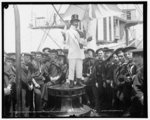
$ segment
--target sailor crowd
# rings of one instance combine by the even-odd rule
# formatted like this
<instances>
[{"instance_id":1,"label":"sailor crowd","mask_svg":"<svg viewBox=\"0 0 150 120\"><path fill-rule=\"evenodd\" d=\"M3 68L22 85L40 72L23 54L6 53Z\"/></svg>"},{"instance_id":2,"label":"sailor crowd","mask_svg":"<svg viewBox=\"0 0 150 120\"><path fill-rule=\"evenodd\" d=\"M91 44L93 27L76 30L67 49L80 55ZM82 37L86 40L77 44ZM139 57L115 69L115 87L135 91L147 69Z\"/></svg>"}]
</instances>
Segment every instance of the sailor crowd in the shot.
<instances>
[{"instance_id":1,"label":"sailor crowd","mask_svg":"<svg viewBox=\"0 0 150 120\"><path fill-rule=\"evenodd\" d=\"M144 108L144 87L145 83L143 73L143 49L137 49L133 47L129 47L119 48L115 50L104 47L106 48L101 48L96 51L89 49L85 50L85 58L83 61L83 71L82 84L78 84L77 86L84 84L86 93L82 97L82 103L89 106L99 115L103 110L123 110L122 117L144 117L145 113ZM68 51L66 50L45 48L41 52L21 53L20 81L21 93L20 99L21 105L21 109L20 113L22 117L40 117L42 112L49 110L54 101L52 97L48 93L48 87L53 86L57 84L67 84L68 74L68 61L67 57ZM17 92L16 83L16 53L4 53L3 78L3 117L17 117L16 113L17 109L17 100L16 96Z\"/></svg>"}]
</instances>

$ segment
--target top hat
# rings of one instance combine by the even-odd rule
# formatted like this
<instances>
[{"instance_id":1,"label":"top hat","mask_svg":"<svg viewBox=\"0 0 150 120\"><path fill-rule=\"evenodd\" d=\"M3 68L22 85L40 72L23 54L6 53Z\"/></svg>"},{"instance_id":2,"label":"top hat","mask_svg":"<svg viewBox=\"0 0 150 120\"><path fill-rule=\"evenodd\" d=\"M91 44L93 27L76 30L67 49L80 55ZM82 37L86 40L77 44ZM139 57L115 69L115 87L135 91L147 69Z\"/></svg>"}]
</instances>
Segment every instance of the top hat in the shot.
<instances>
[{"instance_id":1,"label":"top hat","mask_svg":"<svg viewBox=\"0 0 150 120\"><path fill-rule=\"evenodd\" d=\"M75 21L79 22L81 20L78 19L78 15L77 14L73 14L71 17L71 22L70 20L71 24L74 20Z\"/></svg>"}]
</instances>

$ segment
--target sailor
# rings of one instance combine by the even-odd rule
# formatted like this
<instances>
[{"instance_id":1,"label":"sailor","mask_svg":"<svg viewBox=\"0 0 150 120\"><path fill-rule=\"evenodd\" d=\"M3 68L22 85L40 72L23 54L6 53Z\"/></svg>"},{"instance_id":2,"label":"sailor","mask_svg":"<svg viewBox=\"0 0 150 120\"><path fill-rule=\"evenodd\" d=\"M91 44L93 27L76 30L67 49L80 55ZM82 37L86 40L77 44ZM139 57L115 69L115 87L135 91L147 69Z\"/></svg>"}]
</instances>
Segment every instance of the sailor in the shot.
<instances>
[{"instance_id":1,"label":"sailor","mask_svg":"<svg viewBox=\"0 0 150 120\"><path fill-rule=\"evenodd\" d=\"M104 51L105 55L104 54L105 59L110 58L108 57L112 55L111 54L114 52L114 49L110 49L106 47L104 47Z\"/></svg>"},{"instance_id":2,"label":"sailor","mask_svg":"<svg viewBox=\"0 0 150 120\"><path fill-rule=\"evenodd\" d=\"M50 52L49 57L51 60L52 61L57 61L58 55L58 51L54 49L53 48Z\"/></svg>"},{"instance_id":3,"label":"sailor","mask_svg":"<svg viewBox=\"0 0 150 120\"><path fill-rule=\"evenodd\" d=\"M3 78L4 82L3 80L4 88L4 107L3 116L6 117L13 117L15 116L11 116L10 112L14 113L12 112L15 111L16 100L14 96L16 95L16 91L15 87L16 81L16 72L14 67L15 59L8 56L7 55L5 52L4 57L4 80Z\"/></svg>"},{"instance_id":4,"label":"sailor","mask_svg":"<svg viewBox=\"0 0 150 120\"><path fill-rule=\"evenodd\" d=\"M115 80L117 88L117 96L119 100L120 104L117 105L120 105L121 109L125 110L126 111L129 107L131 102L131 98L132 84L132 77L130 73L129 72L128 67L128 63L125 58L124 54L123 50L124 52L124 48L119 48L117 54L119 58L120 64L117 70L116 71L116 78Z\"/></svg>"},{"instance_id":5,"label":"sailor","mask_svg":"<svg viewBox=\"0 0 150 120\"><path fill-rule=\"evenodd\" d=\"M104 53L102 48L101 48L97 50L96 53L98 56L97 58L99 58L95 61L94 66L92 72L93 72L92 75L92 79L94 83L93 87L92 85L92 89L94 96L95 103L94 107L95 105L94 109L98 112L99 112L103 104L102 105L103 101L103 90L105 89L103 89L105 85L104 82L104 63L103 65L104 59Z\"/></svg>"},{"instance_id":6,"label":"sailor","mask_svg":"<svg viewBox=\"0 0 150 120\"><path fill-rule=\"evenodd\" d=\"M143 73L144 75L143 62L143 49L135 49L130 51L133 53L133 59L137 67L137 72L134 78L133 79L133 95L131 105L128 112L125 114L123 115L126 117L143 117L145 116L146 118L146 112L143 110L145 110L144 107L145 107L144 100L145 95L144 92L144 86L145 84L144 77Z\"/></svg>"},{"instance_id":7,"label":"sailor","mask_svg":"<svg viewBox=\"0 0 150 120\"><path fill-rule=\"evenodd\" d=\"M22 112L22 116L25 117L29 117L29 111L33 110L33 89L32 78L31 76L33 71L33 67L31 62L32 60L32 55L28 53L22 53L23 61L21 64L21 84L22 100L22 108L24 112L23 114Z\"/></svg>"},{"instance_id":8,"label":"sailor","mask_svg":"<svg viewBox=\"0 0 150 120\"><path fill-rule=\"evenodd\" d=\"M32 80L34 87L34 92L35 96L34 100L35 104L35 111L39 112L42 111L42 100L41 95L45 79L43 75L44 74L44 70L42 60L43 62L43 57L41 52L36 52L36 57L32 63L33 64L34 72L32 74ZM41 115L38 113L35 115L38 117Z\"/></svg>"},{"instance_id":9,"label":"sailor","mask_svg":"<svg viewBox=\"0 0 150 120\"><path fill-rule=\"evenodd\" d=\"M36 54L35 50L34 52L33 50L31 53L33 60L35 58Z\"/></svg>"},{"instance_id":10,"label":"sailor","mask_svg":"<svg viewBox=\"0 0 150 120\"><path fill-rule=\"evenodd\" d=\"M41 96L43 101L45 105L44 104L44 109L49 108L47 107L52 107L52 106L54 103L55 102L58 100L51 96L48 96L48 87L53 86L58 84L62 84L66 82L66 75L68 71L68 66L66 62L66 57L63 55L59 55L57 61L52 61L49 65L48 67L48 63L45 67L46 68L49 79L50 80L46 82L43 86L42 94Z\"/></svg>"},{"instance_id":11,"label":"sailor","mask_svg":"<svg viewBox=\"0 0 150 120\"><path fill-rule=\"evenodd\" d=\"M129 73L130 73L130 76L134 76L134 73L135 75L137 71L136 70L137 68L133 61L132 49L133 50L137 48L134 47L126 47L126 49L125 47L123 51L124 51L125 58L127 62L128 65L127 65Z\"/></svg>"},{"instance_id":12,"label":"sailor","mask_svg":"<svg viewBox=\"0 0 150 120\"><path fill-rule=\"evenodd\" d=\"M105 82L104 91L104 100L105 98L103 105L104 103L105 107L104 105L105 109L109 109L112 108L113 103L114 91L114 74L113 74L115 69L116 69L115 59L116 60L115 58L114 60L115 54L114 52L112 55L113 49L108 49L106 50L105 48L105 55L104 70L104 84Z\"/></svg>"},{"instance_id":13,"label":"sailor","mask_svg":"<svg viewBox=\"0 0 150 120\"><path fill-rule=\"evenodd\" d=\"M94 59L95 53L96 52L92 49L88 49L86 50L87 52L87 58L84 59L83 64L83 75L86 86L86 94L85 98L86 96L85 104L87 104L91 106L92 107L94 107L94 103L92 90L92 86L94 83L92 79L91 78L92 71L95 61L95 57Z\"/></svg>"}]
</instances>

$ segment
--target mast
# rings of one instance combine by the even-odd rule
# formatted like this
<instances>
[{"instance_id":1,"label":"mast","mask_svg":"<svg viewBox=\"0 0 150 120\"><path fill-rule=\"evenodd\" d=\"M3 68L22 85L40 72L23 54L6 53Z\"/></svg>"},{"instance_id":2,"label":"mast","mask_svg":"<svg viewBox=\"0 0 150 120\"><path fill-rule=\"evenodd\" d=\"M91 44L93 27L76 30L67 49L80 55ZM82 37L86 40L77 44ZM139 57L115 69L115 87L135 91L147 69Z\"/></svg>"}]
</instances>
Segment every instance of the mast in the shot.
<instances>
[{"instance_id":1,"label":"mast","mask_svg":"<svg viewBox=\"0 0 150 120\"><path fill-rule=\"evenodd\" d=\"M20 85L21 81L20 83L21 75L20 77L21 64L20 51L21 53L20 46L21 48L20 41L20 17L18 7L19 6L15 5L13 6L14 10L15 24L15 40L16 54L16 83L17 97L17 117L20 117L21 114L20 113L22 109L21 108L21 83Z\"/></svg>"}]
</instances>

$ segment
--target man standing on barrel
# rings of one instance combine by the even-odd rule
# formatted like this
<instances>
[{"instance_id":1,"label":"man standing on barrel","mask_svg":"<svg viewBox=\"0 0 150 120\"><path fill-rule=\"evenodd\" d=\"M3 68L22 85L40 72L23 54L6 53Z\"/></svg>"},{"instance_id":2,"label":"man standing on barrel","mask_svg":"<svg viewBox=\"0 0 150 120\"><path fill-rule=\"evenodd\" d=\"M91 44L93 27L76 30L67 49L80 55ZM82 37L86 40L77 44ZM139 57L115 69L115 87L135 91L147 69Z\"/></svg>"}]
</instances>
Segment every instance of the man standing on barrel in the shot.
<instances>
[{"instance_id":1,"label":"man standing on barrel","mask_svg":"<svg viewBox=\"0 0 150 120\"><path fill-rule=\"evenodd\" d=\"M71 22L70 20L71 25L69 29L67 31L65 35L66 35L66 38L65 42L69 47L68 60L69 58L69 72L68 79L70 84L69 85L70 88L73 88L74 86L74 75L76 72L76 85L83 85L82 76L83 63L83 59L85 58L83 46L85 46L87 44L87 40L85 39L83 38L85 38L85 34L77 29L78 27L78 25L80 21L77 14L73 14L71 18Z\"/></svg>"}]
</instances>

